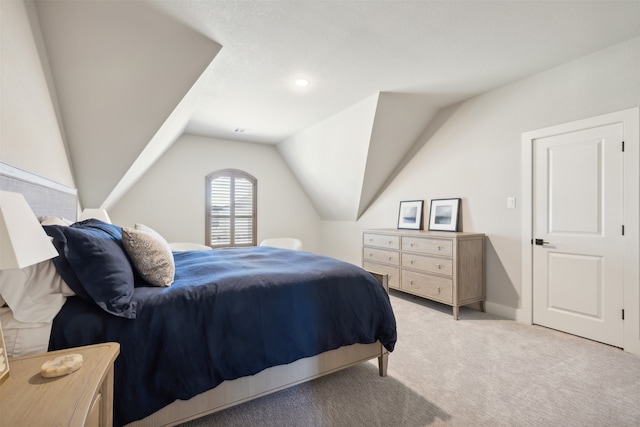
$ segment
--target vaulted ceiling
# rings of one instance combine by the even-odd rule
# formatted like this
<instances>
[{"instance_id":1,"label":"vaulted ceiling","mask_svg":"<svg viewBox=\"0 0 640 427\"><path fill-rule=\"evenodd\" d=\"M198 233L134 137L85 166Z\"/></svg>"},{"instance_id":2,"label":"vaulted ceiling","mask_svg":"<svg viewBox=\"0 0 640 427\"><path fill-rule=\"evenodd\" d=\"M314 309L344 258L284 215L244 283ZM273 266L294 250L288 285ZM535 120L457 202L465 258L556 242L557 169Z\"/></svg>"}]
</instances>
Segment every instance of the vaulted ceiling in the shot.
<instances>
[{"instance_id":1,"label":"vaulted ceiling","mask_svg":"<svg viewBox=\"0 0 640 427\"><path fill-rule=\"evenodd\" d=\"M359 216L379 193L439 111L459 101L640 35L640 1L627 1L312 1L154 0L134 1L107 0L35 0L63 126L83 206L111 206L184 131L229 140L276 144L324 219L353 219ZM357 164L355 177L346 175L342 182L318 178L306 164L313 161L300 147L315 126L330 126L336 134L353 125L361 126L352 148L334 159L333 169L343 171ZM355 108L362 114L357 124L348 120ZM297 87L293 82L300 77L310 81L307 87ZM343 206L336 212L323 211L323 206Z\"/></svg>"}]
</instances>

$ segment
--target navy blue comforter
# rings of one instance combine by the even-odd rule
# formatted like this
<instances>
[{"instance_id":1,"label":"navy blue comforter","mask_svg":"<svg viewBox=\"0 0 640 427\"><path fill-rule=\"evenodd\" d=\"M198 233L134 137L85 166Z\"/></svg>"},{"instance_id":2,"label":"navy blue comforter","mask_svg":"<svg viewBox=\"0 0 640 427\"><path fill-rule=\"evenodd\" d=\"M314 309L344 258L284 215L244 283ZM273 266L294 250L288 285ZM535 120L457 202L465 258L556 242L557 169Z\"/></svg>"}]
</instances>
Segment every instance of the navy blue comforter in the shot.
<instances>
[{"instance_id":1,"label":"navy blue comforter","mask_svg":"<svg viewBox=\"0 0 640 427\"><path fill-rule=\"evenodd\" d=\"M251 247L174 253L176 268L175 282L169 288L137 287L132 298L137 306L137 319L116 317L77 297L70 297L54 322L49 350L113 341L121 343L121 353L115 364L114 423L118 426L143 418L177 399L188 399L227 380L254 374L272 366L288 363L346 345L379 341L391 352L397 339L395 320L386 291L372 276L354 265L309 253L264 247Z\"/></svg>"}]
</instances>

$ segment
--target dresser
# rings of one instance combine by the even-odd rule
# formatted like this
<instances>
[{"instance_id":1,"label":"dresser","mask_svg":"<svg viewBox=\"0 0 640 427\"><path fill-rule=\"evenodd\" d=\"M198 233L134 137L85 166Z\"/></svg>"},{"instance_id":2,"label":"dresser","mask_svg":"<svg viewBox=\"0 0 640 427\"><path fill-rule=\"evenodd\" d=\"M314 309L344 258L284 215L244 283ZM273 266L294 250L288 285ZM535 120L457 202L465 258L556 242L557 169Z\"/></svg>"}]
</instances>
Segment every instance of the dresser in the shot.
<instances>
[{"instance_id":1,"label":"dresser","mask_svg":"<svg viewBox=\"0 0 640 427\"><path fill-rule=\"evenodd\" d=\"M118 343L106 343L22 357L9 360L10 373L7 379L0 386L0 425L5 426L66 426L111 427L113 423L113 396L114 362L119 352L120 347ZM54 378L45 378L40 375L40 368L43 363L58 356L75 353L82 354L84 363L78 370L67 375Z\"/></svg>"},{"instance_id":2,"label":"dresser","mask_svg":"<svg viewBox=\"0 0 640 427\"><path fill-rule=\"evenodd\" d=\"M484 312L485 287L484 282L484 234L461 232L438 232L417 230L376 229L363 231L362 261L364 269L388 275L388 287L453 306L453 319L458 320L459 307L474 302L480 302L481 308Z\"/></svg>"}]
</instances>

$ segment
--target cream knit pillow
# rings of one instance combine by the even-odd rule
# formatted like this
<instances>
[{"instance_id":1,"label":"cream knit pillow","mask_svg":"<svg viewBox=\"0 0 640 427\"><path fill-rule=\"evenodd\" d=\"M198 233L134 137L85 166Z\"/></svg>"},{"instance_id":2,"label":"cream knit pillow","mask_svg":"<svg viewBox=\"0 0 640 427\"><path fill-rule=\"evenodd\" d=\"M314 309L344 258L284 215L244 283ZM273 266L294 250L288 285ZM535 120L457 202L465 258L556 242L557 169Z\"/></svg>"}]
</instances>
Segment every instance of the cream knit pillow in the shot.
<instances>
[{"instance_id":1,"label":"cream knit pillow","mask_svg":"<svg viewBox=\"0 0 640 427\"><path fill-rule=\"evenodd\" d=\"M175 274L175 265L173 255L168 243L161 235L154 230L142 224L135 224L135 229L122 227L122 242L124 247L131 259L137 271L146 281L155 286L169 286L173 283Z\"/></svg>"}]
</instances>

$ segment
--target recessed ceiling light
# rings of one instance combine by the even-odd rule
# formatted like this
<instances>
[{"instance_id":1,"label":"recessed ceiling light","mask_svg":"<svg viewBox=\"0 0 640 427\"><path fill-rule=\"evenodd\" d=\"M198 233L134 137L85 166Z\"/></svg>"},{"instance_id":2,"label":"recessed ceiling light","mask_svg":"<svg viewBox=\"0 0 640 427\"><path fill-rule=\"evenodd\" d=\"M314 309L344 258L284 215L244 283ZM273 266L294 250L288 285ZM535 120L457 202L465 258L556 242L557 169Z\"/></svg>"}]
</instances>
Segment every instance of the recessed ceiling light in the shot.
<instances>
[{"instance_id":1,"label":"recessed ceiling light","mask_svg":"<svg viewBox=\"0 0 640 427\"><path fill-rule=\"evenodd\" d=\"M300 78L295 81L295 84L300 87L305 87L309 85L309 81L306 79Z\"/></svg>"}]
</instances>

